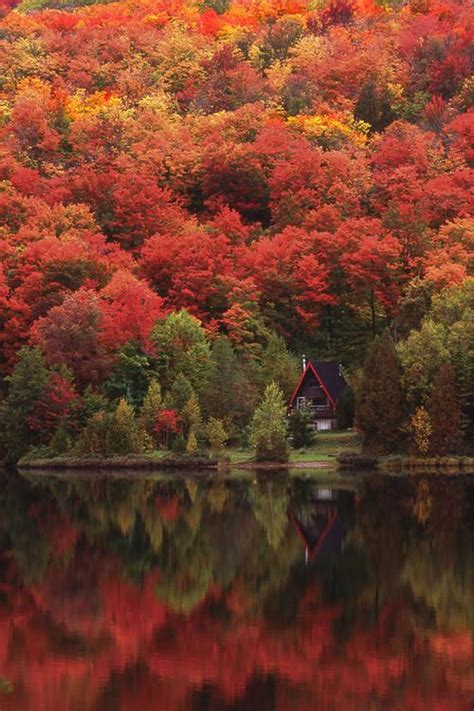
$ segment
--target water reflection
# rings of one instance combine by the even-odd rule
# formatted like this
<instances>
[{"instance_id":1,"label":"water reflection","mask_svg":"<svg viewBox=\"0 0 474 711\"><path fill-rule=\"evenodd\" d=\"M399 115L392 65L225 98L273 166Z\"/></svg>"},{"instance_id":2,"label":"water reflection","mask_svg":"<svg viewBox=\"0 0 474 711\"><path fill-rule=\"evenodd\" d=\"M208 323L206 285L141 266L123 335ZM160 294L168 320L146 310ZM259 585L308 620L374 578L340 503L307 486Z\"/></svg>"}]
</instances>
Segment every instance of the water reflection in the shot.
<instances>
[{"instance_id":1,"label":"water reflection","mask_svg":"<svg viewBox=\"0 0 474 711\"><path fill-rule=\"evenodd\" d=\"M241 709L287 711L415 710L458 711L469 709L474 690L472 666L474 567L472 540L473 485L461 479L369 479L349 488L262 473L250 480L176 476L163 482L145 478L107 479L9 476L3 480L0 496L0 708L4 711L87 711Z\"/></svg>"}]
</instances>

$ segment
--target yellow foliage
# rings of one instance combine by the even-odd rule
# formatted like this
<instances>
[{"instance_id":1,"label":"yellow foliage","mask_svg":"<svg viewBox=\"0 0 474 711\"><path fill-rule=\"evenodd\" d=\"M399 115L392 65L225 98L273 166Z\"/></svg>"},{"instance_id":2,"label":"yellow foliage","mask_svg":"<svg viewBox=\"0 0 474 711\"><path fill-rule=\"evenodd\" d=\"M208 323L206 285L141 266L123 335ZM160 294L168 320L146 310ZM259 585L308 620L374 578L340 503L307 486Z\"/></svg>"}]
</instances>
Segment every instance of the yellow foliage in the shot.
<instances>
[{"instance_id":1,"label":"yellow foliage","mask_svg":"<svg viewBox=\"0 0 474 711\"><path fill-rule=\"evenodd\" d=\"M289 63L285 63L277 60L266 70L266 75L272 89L276 92L281 92L284 87L287 80L292 73L292 68Z\"/></svg>"},{"instance_id":2,"label":"yellow foliage","mask_svg":"<svg viewBox=\"0 0 474 711\"><path fill-rule=\"evenodd\" d=\"M413 503L413 512L418 521L422 524L426 524L430 517L433 504L429 482L425 480L421 480L418 485L414 502Z\"/></svg>"},{"instance_id":3,"label":"yellow foliage","mask_svg":"<svg viewBox=\"0 0 474 711\"><path fill-rule=\"evenodd\" d=\"M4 125L8 120L11 112L11 108L8 102L2 99L1 101L0 99L0 125Z\"/></svg>"},{"instance_id":4,"label":"yellow foliage","mask_svg":"<svg viewBox=\"0 0 474 711\"><path fill-rule=\"evenodd\" d=\"M67 97L65 105L65 117L73 121L91 116L104 115L111 113L115 113L124 115L125 111L121 98L104 91L97 91L90 95L86 95L85 91L80 89L73 95Z\"/></svg>"},{"instance_id":5,"label":"yellow foliage","mask_svg":"<svg viewBox=\"0 0 474 711\"><path fill-rule=\"evenodd\" d=\"M135 512L132 506L129 502L125 501L118 504L116 511L116 522L120 531L124 535L128 534L131 530L135 522Z\"/></svg>"},{"instance_id":6,"label":"yellow foliage","mask_svg":"<svg viewBox=\"0 0 474 711\"><path fill-rule=\"evenodd\" d=\"M216 480L212 485L208 492L207 497L211 510L216 513L221 513L224 509L226 503L229 496L229 491L224 480Z\"/></svg>"},{"instance_id":7,"label":"yellow foliage","mask_svg":"<svg viewBox=\"0 0 474 711\"><path fill-rule=\"evenodd\" d=\"M411 429L413 440L417 453L424 455L428 453L430 445L432 433L432 426L430 417L426 409L422 406L416 409L410 420Z\"/></svg>"},{"instance_id":8,"label":"yellow foliage","mask_svg":"<svg viewBox=\"0 0 474 711\"><path fill-rule=\"evenodd\" d=\"M329 115L314 115L316 116L301 115L293 117L289 117L287 121L289 125L303 132L309 140L313 140L322 145L332 147L336 147L342 142L348 141L355 144L362 146L366 144L370 127L367 123L349 116L343 120Z\"/></svg>"},{"instance_id":9,"label":"yellow foliage","mask_svg":"<svg viewBox=\"0 0 474 711\"><path fill-rule=\"evenodd\" d=\"M186 451L191 454L195 453L197 449L198 445L196 436L193 430L191 430L189 434L186 446Z\"/></svg>"},{"instance_id":10,"label":"yellow foliage","mask_svg":"<svg viewBox=\"0 0 474 711\"><path fill-rule=\"evenodd\" d=\"M144 523L152 548L155 553L158 553L161 547L163 536L163 527L160 519L156 511L147 510L143 516Z\"/></svg>"}]
</instances>

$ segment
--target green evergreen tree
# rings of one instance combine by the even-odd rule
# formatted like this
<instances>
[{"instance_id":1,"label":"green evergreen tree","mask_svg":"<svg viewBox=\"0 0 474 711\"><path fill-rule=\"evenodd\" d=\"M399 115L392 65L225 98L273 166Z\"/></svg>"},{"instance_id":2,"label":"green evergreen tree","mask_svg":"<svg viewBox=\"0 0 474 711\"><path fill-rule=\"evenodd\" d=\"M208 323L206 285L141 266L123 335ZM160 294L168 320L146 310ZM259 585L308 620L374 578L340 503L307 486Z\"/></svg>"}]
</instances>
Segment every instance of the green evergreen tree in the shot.
<instances>
[{"instance_id":1,"label":"green evergreen tree","mask_svg":"<svg viewBox=\"0 0 474 711\"><path fill-rule=\"evenodd\" d=\"M194 433L195 437L199 437L202 427L202 414L199 402L194 393L189 399L181 412L182 418L185 426L185 430L188 434L192 432Z\"/></svg>"},{"instance_id":2,"label":"green evergreen tree","mask_svg":"<svg viewBox=\"0 0 474 711\"><path fill-rule=\"evenodd\" d=\"M143 439L143 433L138 426L135 420L133 407L122 397L118 404L114 414L111 419L106 438L106 448L107 454L120 455L133 454L142 452L146 447L147 442Z\"/></svg>"},{"instance_id":3,"label":"green evergreen tree","mask_svg":"<svg viewBox=\"0 0 474 711\"><path fill-rule=\"evenodd\" d=\"M355 395L352 387L348 386L340 395L336 403L336 415L338 428L343 429L347 429L352 428L354 424L355 408Z\"/></svg>"},{"instance_id":4,"label":"green evergreen tree","mask_svg":"<svg viewBox=\"0 0 474 711\"><path fill-rule=\"evenodd\" d=\"M222 455L226 443L228 439L228 434L226 431L222 420L211 417L207 425L206 431L212 455L219 459Z\"/></svg>"},{"instance_id":5,"label":"green evergreen tree","mask_svg":"<svg viewBox=\"0 0 474 711\"><path fill-rule=\"evenodd\" d=\"M80 399L77 403L78 412L76 416L81 426L85 426L92 416L97 413L107 411L109 407L109 401L105 396L91 385L89 385Z\"/></svg>"},{"instance_id":6,"label":"green evergreen tree","mask_svg":"<svg viewBox=\"0 0 474 711\"><path fill-rule=\"evenodd\" d=\"M394 345L387 329L381 336L375 339L368 353L365 363L356 401L356 424L362 434L364 449L379 452L392 452L398 448L401 438L401 429L404 415L399 363Z\"/></svg>"},{"instance_id":7,"label":"green evergreen tree","mask_svg":"<svg viewBox=\"0 0 474 711\"><path fill-rule=\"evenodd\" d=\"M112 415L102 410L91 414L80 434L74 449L79 456L103 456L107 454L107 438Z\"/></svg>"},{"instance_id":8,"label":"green evergreen tree","mask_svg":"<svg viewBox=\"0 0 474 711\"><path fill-rule=\"evenodd\" d=\"M427 410L430 418L432 429L430 448L430 453L437 455L443 455L452 451L459 442L461 430L461 408L457 394L454 370L450 363L445 363L439 369L434 378L430 397L427 402Z\"/></svg>"},{"instance_id":9,"label":"green evergreen tree","mask_svg":"<svg viewBox=\"0 0 474 711\"><path fill-rule=\"evenodd\" d=\"M155 438L155 433L154 429L159 411L162 407L162 401L161 386L155 377L151 380L140 411L140 420L142 425L150 437Z\"/></svg>"},{"instance_id":10,"label":"green evergreen tree","mask_svg":"<svg viewBox=\"0 0 474 711\"><path fill-rule=\"evenodd\" d=\"M289 398L298 380L300 374L298 361L296 357L290 353L283 338L274 332L270 336L262 354L261 361L261 384L264 387L273 382L280 388L286 399Z\"/></svg>"},{"instance_id":11,"label":"green evergreen tree","mask_svg":"<svg viewBox=\"0 0 474 711\"><path fill-rule=\"evenodd\" d=\"M116 400L123 397L135 407L139 407L143 400L148 389L152 372L150 360L144 352L139 344L133 341L128 341L117 353L116 360L110 376L105 384L105 390L109 398Z\"/></svg>"},{"instance_id":12,"label":"green evergreen tree","mask_svg":"<svg viewBox=\"0 0 474 711\"><path fill-rule=\"evenodd\" d=\"M195 392L189 380L183 373L179 373L173 383L165 398L165 403L167 408L175 409L180 415L191 397L195 396Z\"/></svg>"},{"instance_id":13,"label":"green evergreen tree","mask_svg":"<svg viewBox=\"0 0 474 711\"><path fill-rule=\"evenodd\" d=\"M34 405L46 386L48 379L48 373L42 353L38 348L24 347L19 351L19 359L11 375L6 378L9 388L1 409L1 439L6 452L6 459L10 462L16 462L28 451L29 447L37 443L38 435L29 427L28 418L33 412Z\"/></svg>"},{"instance_id":14,"label":"green evergreen tree","mask_svg":"<svg viewBox=\"0 0 474 711\"><path fill-rule=\"evenodd\" d=\"M196 435L193 429L191 429L188 436L186 443L186 452L189 454L195 454L198 448L198 444Z\"/></svg>"},{"instance_id":15,"label":"green evergreen tree","mask_svg":"<svg viewBox=\"0 0 474 711\"><path fill-rule=\"evenodd\" d=\"M219 336L214 342L211 349L209 375L208 383L203 398L206 412L213 417L223 419L231 415L234 419L241 409L240 387L242 383L242 372L230 339L225 336Z\"/></svg>"},{"instance_id":16,"label":"green evergreen tree","mask_svg":"<svg viewBox=\"0 0 474 711\"><path fill-rule=\"evenodd\" d=\"M61 421L58 426L53 435L49 443L48 447L54 454L61 455L67 454L70 450L72 445L71 440L65 422Z\"/></svg>"},{"instance_id":17,"label":"green evergreen tree","mask_svg":"<svg viewBox=\"0 0 474 711\"><path fill-rule=\"evenodd\" d=\"M312 416L310 410L306 407L293 410L290 415L288 423L288 430L292 447L296 449L309 447L314 443L315 439Z\"/></svg>"},{"instance_id":18,"label":"green evergreen tree","mask_svg":"<svg viewBox=\"0 0 474 711\"><path fill-rule=\"evenodd\" d=\"M288 448L286 422L286 403L282 392L276 383L272 383L266 387L263 400L254 415L251 426L251 443L258 461L272 461L283 462L288 460L289 453Z\"/></svg>"}]
</instances>

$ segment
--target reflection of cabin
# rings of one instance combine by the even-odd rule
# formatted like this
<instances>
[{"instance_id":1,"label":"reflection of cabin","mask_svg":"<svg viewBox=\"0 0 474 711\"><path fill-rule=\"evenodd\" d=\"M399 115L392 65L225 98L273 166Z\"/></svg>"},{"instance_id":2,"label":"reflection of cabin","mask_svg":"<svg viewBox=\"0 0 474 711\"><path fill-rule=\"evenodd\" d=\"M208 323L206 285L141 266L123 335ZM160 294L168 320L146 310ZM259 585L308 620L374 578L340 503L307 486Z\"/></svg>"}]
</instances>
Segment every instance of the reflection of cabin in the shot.
<instances>
[{"instance_id":1,"label":"reflection of cabin","mask_svg":"<svg viewBox=\"0 0 474 711\"><path fill-rule=\"evenodd\" d=\"M347 386L341 371L341 366L333 362L319 362L314 359L303 357L303 372L289 403L289 409L300 409L305 406L311 413L315 427L319 430L328 430L337 428L336 405L338 398Z\"/></svg>"},{"instance_id":2,"label":"reflection of cabin","mask_svg":"<svg viewBox=\"0 0 474 711\"><path fill-rule=\"evenodd\" d=\"M336 499L337 493L330 489L318 489L316 497L308 503L289 509L288 515L304 545L306 561L324 553L333 554L341 550L344 539L344 530L338 520Z\"/></svg>"}]
</instances>

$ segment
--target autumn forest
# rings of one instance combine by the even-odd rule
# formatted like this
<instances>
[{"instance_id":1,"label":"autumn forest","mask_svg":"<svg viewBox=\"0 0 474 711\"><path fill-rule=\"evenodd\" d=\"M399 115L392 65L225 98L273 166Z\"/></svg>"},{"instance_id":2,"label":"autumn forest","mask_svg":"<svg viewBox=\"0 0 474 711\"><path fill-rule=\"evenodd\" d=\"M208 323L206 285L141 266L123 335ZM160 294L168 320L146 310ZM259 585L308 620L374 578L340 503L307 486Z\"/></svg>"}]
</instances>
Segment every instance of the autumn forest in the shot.
<instances>
[{"instance_id":1,"label":"autumn forest","mask_svg":"<svg viewBox=\"0 0 474 711\"><path fill-rule=\"evenodd\" d=\"M86 452L104 449L110 428L130 430L132 420L140 421L131 449L164 446L179 438L190 452L200 447L205 427L215 442L239 440L269 384L277 384L276 405L281 408L296 383L302 351L340 362L355 394L367 395L368 382L361 367L372 356L371 373L391 358L399 380L393 421L398 418L420 451L437 450L444 425L432 395L440 389L455 413L455 429L441 449L448 451L472 430L472 297L474 92L472 48L474 16L471 3L446 0L304 2L300 0L180 0L66 4L58 0L24 0L14 8L4 2L0 27L0 254L0 305L3 387L2 412L5 456L14 462L33 446L60 450L74 445ZM390 421L381 432L369 419L379 415L376 395L356 408L356 419L368 445L396 448Z\"/></svg>"}]
</instances>

